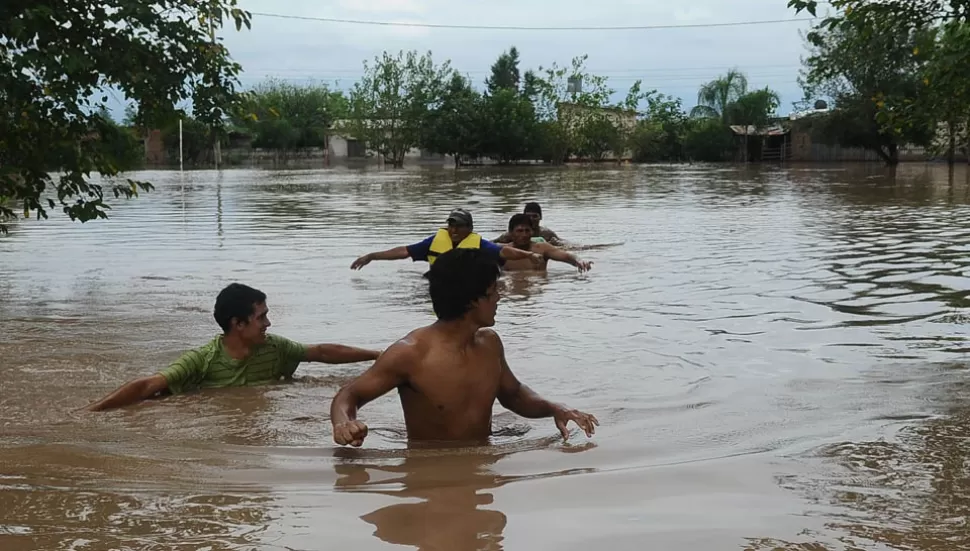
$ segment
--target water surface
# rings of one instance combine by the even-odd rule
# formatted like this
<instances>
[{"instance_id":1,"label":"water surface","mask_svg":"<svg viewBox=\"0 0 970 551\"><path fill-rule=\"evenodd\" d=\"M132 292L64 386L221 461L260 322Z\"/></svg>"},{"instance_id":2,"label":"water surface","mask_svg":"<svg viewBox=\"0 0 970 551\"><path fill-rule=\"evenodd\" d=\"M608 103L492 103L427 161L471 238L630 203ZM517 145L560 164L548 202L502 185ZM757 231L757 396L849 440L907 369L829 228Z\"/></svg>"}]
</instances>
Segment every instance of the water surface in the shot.
<instances>
[{"instance_id":1,"label":"water surface","mask_svg":"<svg viewBox=\"0 0 970 551\"><path fill-rule=\"evenodd\" d=\"M945 167L905 165L894 175L874 166L784 167L664 166L553 170L249 171L143 173L158 189L131 202L117 203L109 220L77 224L54 212L48 221L19 221L0 244L0 549L389 549L394 544L427 550L504 549L956 549L970 545L970 500L966 309L970 286L970 186L962 166L950 178ZM373 428L362 450L334 447L327 412L334 392L367 366L302 365L294 383L191 394L95 415L77 411L131 378L152 373L217 333L210 313L217 290L234 280L267 292L274 332L305 342L338 342L380 349L433 318L419 262L375 262L356 273L348 268L359 254L418 241L431 234L455 205L467 207L486 238L501 234L510 216L532 199L542 203L547 224L596 264L588 275L553 261L547 274L506 274L497 325L515 373L543 395L595 414L602 423L592 440L577 431L563 444L551 420L525 420L496 407L494 443L483 448L407 449L396 394L367 405L360 416Z\"/></svg>"}]
</instances>

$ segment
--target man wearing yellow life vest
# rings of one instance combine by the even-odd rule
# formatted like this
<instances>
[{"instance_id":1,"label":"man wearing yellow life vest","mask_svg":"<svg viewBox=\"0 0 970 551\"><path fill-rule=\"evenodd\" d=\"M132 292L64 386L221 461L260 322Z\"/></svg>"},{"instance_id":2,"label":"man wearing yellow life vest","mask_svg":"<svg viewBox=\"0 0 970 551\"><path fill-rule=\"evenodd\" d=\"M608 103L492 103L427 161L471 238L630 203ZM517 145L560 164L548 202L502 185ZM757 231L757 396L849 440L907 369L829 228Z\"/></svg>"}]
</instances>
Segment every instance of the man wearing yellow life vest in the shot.
<instances>
[{"instance_id":1,"label":"man wearing yellow life vest","mask_svg":"<svg viewBox=\"0 0 970 551\"><path fill-rule=\"evenodd\" d=\"M482 238L479 234L473 232L473 220L471 214L465 209L459 208L452 211L447 219L447 227L439 229L435 234L418 243L406 246L401 246L383 251L369 253L358 258L351 264L351 269L358 270L374 260L398 260L410 258L414 261L426 261L433 265L437 257L454 248L469 249L481 249L493 254L501 265L506 260L531 260L537 267L543 264L544 259L542 255L508 246L501 246Z\"/></svg>"}]
</instances>

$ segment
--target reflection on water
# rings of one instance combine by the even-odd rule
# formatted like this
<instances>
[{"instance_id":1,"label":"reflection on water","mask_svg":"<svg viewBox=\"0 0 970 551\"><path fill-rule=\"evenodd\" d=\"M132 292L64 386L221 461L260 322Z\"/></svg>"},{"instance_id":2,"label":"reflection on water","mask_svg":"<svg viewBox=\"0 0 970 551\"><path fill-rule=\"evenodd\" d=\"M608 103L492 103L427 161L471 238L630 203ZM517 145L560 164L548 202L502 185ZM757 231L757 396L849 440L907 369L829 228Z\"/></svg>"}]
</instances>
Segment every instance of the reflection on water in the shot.
<instances>
[{"instance_id":1,"label":"reflection on water","mask_svg":"<svg viewBox=\"0 0 970 551\"><path fill-rule=\"evenodd\" d=\"M834 166L789 168L677 166L489 170L156 172L138 176L155 181L157 191L114 208L111 219L81 225L60 219L17 222L0 244L0 549L248 549L389 548L392 544L419 549L641 549L644 540L664 549L955 549L968 546L967 408L965 379L970 290L970 171L919 165L898 167ZM543 204L544 222L596 265L588 275L554 262L547 273L505 274L497 326L517 376L545 396L595 414L603 422L591 442L577 432L563 444L551 420L523 420L496 407L494 444L488 448L408 449L397 396L392 393L366 406L360 415L373 430L363 450L335 449L330 432L329 403L336 390L366 366L302 365L294 382L173 397L95 416L79 410L127 380L162 369L185 349L207 342L217 330L210 313L215 295L229 281L244 281L267 292L275 331L292 339L382 348L433 318L421 262L374 262L358 273L348 267L363 252L417 242L431 234L452 206L468 207L486 238L502 234L509 217L532 199Z\"/></svg>"},{"instance_id":2,"label":"reflection on water","mask_svg":"<svg viewBox=\"0 0 970 551\"><path fill-rule=\"evenodd\" d=\"M374 528L374 535L387 543L410 546L425 551L435 549L478 549L492 551L502 549L502 536L507 520L502 512L485 508L492 504L493 496L487 491L500 486L500 479L486 469L500 457L496 455L480 454L431 454L422 456L407 456L401 461L388 464L369 464L365 462L339 462L334 465L338 478L336 488L341 491L374 492L392 496L396 502L360 517ZM417 503L408 498L417 498Z\"/></svg>"},{"instance_id":3,"label":"reflection on water","mask_svg":"<svg viewBox=\"0 0 970 551\"><path fill-rule=\"evenodd\" d=\"M414 447L399 458L372 458L365 452L353 449L339 449L334 467L338 478L334 487L340 492L378 493L394 498L394 503L363 515L361 519L374 527L374 536L390 544L411 546L423 551L447 549L503 550L503 533L507 523L506 514L491 508L495 498L490 491L525 477L499 475L491 469L493 465L512 453L533 447L536 443L523 446L521 442L502 444L500 438L496 446L488 449L448 447ZM555 477L594 472L594 468L542 473L541 478ZM591 449L592 445L574 447L573 452ZM518 431L506 429L504 438Z\"/></svg>"}]
</instances>

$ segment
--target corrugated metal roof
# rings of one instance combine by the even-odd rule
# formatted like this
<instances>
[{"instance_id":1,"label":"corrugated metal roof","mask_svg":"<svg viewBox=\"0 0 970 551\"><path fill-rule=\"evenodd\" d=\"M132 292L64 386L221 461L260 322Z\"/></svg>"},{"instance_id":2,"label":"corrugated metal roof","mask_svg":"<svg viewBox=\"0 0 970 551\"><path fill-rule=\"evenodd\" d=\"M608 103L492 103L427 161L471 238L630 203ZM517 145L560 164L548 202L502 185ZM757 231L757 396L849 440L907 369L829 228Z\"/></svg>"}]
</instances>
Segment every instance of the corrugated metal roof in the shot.
<instances>
[{"instance_id":1,"label":"corrugated metal roof","mask_svg":"<svg viewBox=\"0 0 970 551\"><path fill-rule=\"evenodd\" d=\"M752 125L747 126L747 131L745 131L745 126L739 125L731 125L730 127L733 132L738 135L742 135L746 134L750 136L755 135L778 136L788 133L788 130L778 125L767 126L759 129Z\"/></svg>"}]
</instances>

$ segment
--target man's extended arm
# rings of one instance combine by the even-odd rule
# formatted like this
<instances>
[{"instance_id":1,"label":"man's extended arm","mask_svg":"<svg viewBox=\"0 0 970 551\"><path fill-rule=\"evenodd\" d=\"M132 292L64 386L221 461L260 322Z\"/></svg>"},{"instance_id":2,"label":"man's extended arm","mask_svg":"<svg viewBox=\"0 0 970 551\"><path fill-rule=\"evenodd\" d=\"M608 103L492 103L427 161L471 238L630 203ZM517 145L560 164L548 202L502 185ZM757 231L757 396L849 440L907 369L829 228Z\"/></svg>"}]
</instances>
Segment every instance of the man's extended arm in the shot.
<instances>
[{"instance_id":1,"label":"man's extended arm","mask_svg":"<svg viewBox=\"0 0 970 551\"><path fill-rule=\"evenodd\" d=\"M507 260L519 260L534 259L535 256L533 252L523 250L510 246L503 246L500 253L501 257Z\"/></svg>"},{"instance_id":2,"label":"man's extended arm","mask_svg":"<svg viewBox=\"0 0 970 551\"><path fill-rule=\"evenodd\" d=\"M306 361L334 364L354 363L375 360L380 356L381 351L369 350L345 345L324 343L326 344L319 344L307 346Z\"/></svg>"},{"instance_id":3,"label":"man's extended arm","mask_svg":"<svg viewBox=\"0 0 970 551\"><path fill-rule=\"evenodd\" d=\"M340 389L332 401L330 411L335 444L361 446L367 434L367 428L365 424L357 420L357 411L366 404L407 382L409 366L414 362L412 345L405 342L399 342L388 348L368 370Z\"/></svg>"},{"instance_id":4,"label":"man's extended arm","mask_svg":"<svg viewBox=\"0 0 970 551\"><path fill-rule=\"evenodd\" d=\"M88 411L100 411L122 407L150 398L168 389L168 383L160 373L130 381L98 402L88 407Z\"/></svg>"},{"instance_id":5,"label":"man's extended arm","mask_svg":"<svg viewBox=\"0 0 970 551\"><path fill-rule=\"evenodd\" d=\"M573 421L590 437L595 431L595 426L599 424L598 420L593 415L571 409L561 404L551 402L543 398L526 385L518 380L508 365L500 337L496 333L491 332L497 352L500 356L502 368L498 398L502 406L519 415L529 418L540 418L553 417L556 425L564 439L568 438L567 422Z\"/></svg>"},{"instance_id":6,"label":"man's extended arm","mask_svg":"<svg viewBox=\"0 0 970 551\"><path fill-rule=\"evenodd\" d=\"M550 244L539 244L544 246L537 250L550 259L570 264L578 268L580 272L588 271L592 267L592 262L583 261L574 255Z\"/></svg>"},{"instance_id":7,"label":"man's extended arm","mask_svg":"<svg viewBox=\"0 0 970 551\"><path fill-rule=\"evenodd\" d=\"M358 270L369 263L374 260L397 260L404 259L409 257L409 252L407 246L401 246L383 251L369 253L362 256L355 260L352 264L351 269Z\"/></svg>"}]
</instances>

